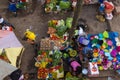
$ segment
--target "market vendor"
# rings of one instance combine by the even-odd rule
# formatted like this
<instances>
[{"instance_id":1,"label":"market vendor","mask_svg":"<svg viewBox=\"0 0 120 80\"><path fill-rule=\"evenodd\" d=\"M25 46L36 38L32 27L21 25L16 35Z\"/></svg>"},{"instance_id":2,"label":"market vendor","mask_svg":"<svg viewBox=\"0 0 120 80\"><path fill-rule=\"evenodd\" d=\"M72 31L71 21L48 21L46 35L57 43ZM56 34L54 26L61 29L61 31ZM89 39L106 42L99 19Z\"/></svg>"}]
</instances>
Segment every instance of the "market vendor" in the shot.
<instances>
[{"instance_id":1,"label":"market vendor","mask_svg":"<svg viewBox=\"0 0 120 80\"><path fill-rule=\"evenodd\" d=\"M77 3L77 0L72 0L72 7L74 11Z\"/></svg>"},{"instance_id":2,"label":"market vendor","mask_svg":"<svg viewBox=\"0 0 120 80\"><path fill-rule=\"evenodd\" d=\"M91 48L87 47L83 47L82 51L83 57L83 61L85 61L86 63L87 60L92 61L93 57L93 52Z\"/></svg>"},{"instance_id":3,"label":"market vendor","mask_svg":"<svg viewBox=\"0 0 120 80\"><path fill-rule=\"evenodd\" d=\"M104 1L105 9L106 17L105 15L106 19L111 20L112 20L113 16L112 11L113 13L114 8L114 4L112 2L108 1Z\"/></svg>"},{"instance_id":4,"label":"market vendor","mask_svg":"<svg viewBox=\"0 0 120 80\"><path fill-rule=\"evenodd\" d=\"M84 0L84 4L90 4L91 0Z\"/></svg>"},{"instance_id":5,"label":"market vendor","mask_svg":"<svg viewBox=\"0 0 120 80\"><path fill-rule=\"evenodd\" d=\"M18 69L14 71L9 75L10 79L11 80L28 80L30 76L31 73L25 73L23 74L21 69Z\"/></svg>"},{"instance_id":6,"label":"market vendor","mask_svg":"<svg viewBox=\"0 0 120 80\"><path fill-rule=\"evenodd\" d=\"M4 19L0 14L0 25L3 26Z\"/></svg>"},{"instance_id":7,"label":"market vendor","mask_svg":"<svg viewBox=\"0 0 120 80\"><path fill-rule=\"evenodd\" d=\"M100 4L104 2L104 0L98 0L98 1Z\"/></svg>"},{"instance_id":8,"label":"market vendor","mask_svg":"<svg viewBox=\"0 0 120 80\"><path fill-rule=\"evenodd\" d=\"M28 29L27 29L25 33L24 34L23 40L26 40L32 44L34 44L36 36L34 32L33 32Z\"/></svg>"},{"instance_id":9,"label":"market vendor","mask_svg":"<svg viewBox=\"0 0 120 80\"><path fill-rule=\"evenodd\" d=\"M5 24L4 25L3 27L2 25L2 30L14 31L13 30L13 28L12 27Z\"/></svg>"},{"instance_id":10,"label":"market vendor","mask_svg":"<svg viewBox=\"0 0 120 80\"><path fill-rule=\"evenodd\" d=\"M84 46L88 45L90 41L85 37L83 36L79 36L77 40L79 44L79 45L83 45Z\"/></svg>"},{"instance_id":11,"label":"market vendor","mask_svg":"<svg viewBox=\"0 0 120 80\"><path fill-rule=\"evenodd\" d=\"M15 28L12 24L8 22L0 15L0 24L2 27L5 26L11 26L14 30Z\"/></svg>"},{"instance_id":12,"label":"market vendor","mask_svg":"<svg viewBox=\"0 0 120 80\"><path fill-rule=\"evenodd\" d=\"M16 69L18 70L13 71L9 76L11 80L19 80L19 79L22 75L22 70L20 69Z\"/></svg>"},{"instance_id":13,"label":"market vendor","mask_svg":"<svg viewBox=\"0 0 120 80\"><path fill-rule=\"evenodd\" d=\"M14 13L16 15L14 15L16 18L17 14L17 10L16 3L18 3L14 1L10 1L8 7L8 9L9 11Z\"/></svg>"},{"instance_id":14,"label":"market vendor","mask_svg":"<svg viewBox=\"0 0 120 80\"><path fill-rule=\"evenodd\" d=\"M72 70L71 71L73 75L78 76L82 73L82 64L80 60L76 58L77 59L71 59L70 64Z\"/></svg>"}]
</instances>

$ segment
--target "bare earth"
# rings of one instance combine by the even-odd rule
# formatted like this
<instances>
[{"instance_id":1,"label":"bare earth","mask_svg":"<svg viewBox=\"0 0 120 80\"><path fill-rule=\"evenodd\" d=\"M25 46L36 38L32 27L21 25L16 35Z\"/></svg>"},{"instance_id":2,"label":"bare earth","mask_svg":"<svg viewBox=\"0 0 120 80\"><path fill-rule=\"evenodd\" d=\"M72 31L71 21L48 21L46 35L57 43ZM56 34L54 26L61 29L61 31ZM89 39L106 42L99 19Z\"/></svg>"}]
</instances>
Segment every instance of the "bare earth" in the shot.
<instances>
[{"instance_id":1,"label":"bare earth","mask_svg":"<svg viewBox=\"0 0 120 80\"><path fill-rule=\"evenodd\" d=\"M19 13L18 17L11 16L13 15L8 16L8 21L14 25L15 26L15 30L14 30L16 35L25 48L25 50L22 57L21 68L24 74L25 73L35 73L37 71L35 67L34 66L34 62L35 62L34 58L36 53L35 54L33 45L31 45L25 41L22 40L22 38L26 29L32 29L30 30L34 32L38 35L37 36L36 42L40 43L39 42L42 37L46 37L48 36L46 32L47 32L48 25L48 21L52 19L66 19L64 18L72 16L72 14L73 13L69 12L68 13L62 12L58 14L45 14L43 11L43 7L42 9L39 1L37 4L38 7L35 10L33 14L25 15L24 15L21 13ZM96 20L95 16L96 16L97 7L94 6L96 5L92 5L88 6L84 6L80 15L81 15L80 17L87 20L87 23L90 28L90 29L89 33L94 34L101 32L103 32L107 27L107 23L102 23ZM117 31L120 32L119 26L120 24L120 14L119 16L115 16L111 22L109 23L113 26L111 27L113 31ZM95 79L99 80L101 79L103 80L107 80L107 78L103 78L105 77L101 78L95 78L97 79L93 78L93 79L91 78L90 80L97 80ZM108 73L109 75L109 72Z\"/></svg>"}]
</instances>

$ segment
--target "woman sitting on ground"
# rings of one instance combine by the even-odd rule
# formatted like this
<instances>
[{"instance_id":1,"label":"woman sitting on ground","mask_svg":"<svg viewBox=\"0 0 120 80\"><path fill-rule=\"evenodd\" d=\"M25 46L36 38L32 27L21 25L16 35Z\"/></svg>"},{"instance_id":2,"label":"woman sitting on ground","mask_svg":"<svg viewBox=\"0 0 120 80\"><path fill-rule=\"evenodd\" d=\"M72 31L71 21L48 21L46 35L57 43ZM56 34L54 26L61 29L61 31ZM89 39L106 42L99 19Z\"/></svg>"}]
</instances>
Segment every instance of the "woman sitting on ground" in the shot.
<instances>
[{"instance_id":1,"label":"woman sitting on ground","mask_svg":"<svg viewBox=\"0 0 120 80\"><path fill-rule=\"evenodd\" d=\"M71 71L74 76L79 76L82 72L82 64L80 60L78 61L74 59L70 61L70 65L72 69L72 71Z\"/></svg>"},{"instance_id":2,"label":"woman sitting on ground","mask_svg":"<svg viewBox=\"0 0 120 80\"><path fill-rule=\"evenodd\" d=\"M30 31L28 28L24 34L24 36L23 40L26 40L32 44L36 43L35 42L35 40L36 36L35 33L31 31Z\"/></svg>"},{"instance_id":3,"label":"woman sitting on ground","mask_svg":"<svg viewBox=\"0 0 120 80\"><path fill-rule=\"evenodd\" d=\"M2 30L13 31L13 28L12 27L5 24L4 25L3 27L2 25Z\"/></svg>"}]
</instances>

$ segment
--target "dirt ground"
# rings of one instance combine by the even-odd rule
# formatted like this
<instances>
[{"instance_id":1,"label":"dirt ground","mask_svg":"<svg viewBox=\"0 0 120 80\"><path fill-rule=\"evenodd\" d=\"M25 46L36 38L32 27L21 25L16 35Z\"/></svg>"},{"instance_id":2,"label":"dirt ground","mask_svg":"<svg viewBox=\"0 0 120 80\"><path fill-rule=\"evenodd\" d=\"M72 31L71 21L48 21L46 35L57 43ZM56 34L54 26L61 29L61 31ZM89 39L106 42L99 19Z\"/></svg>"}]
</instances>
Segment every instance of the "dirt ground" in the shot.
<instances>
[{"instance_id":1,"label":"dirt ground","mask_svg":"<svg viewBox=\"0 0 120 80\"><path fill-rule=\"evenodd\" d=\"M37 71L37 70L34 65L35 59L33 58L37 55L36 54L34 50L34 46L32 45L31 45L25 41L22 40L22 39L24 35L25 30L28 29L29 29L37 34L37 38L36 41L38 44L40 40L42 37L46 37L49 35L45 32L47 32L48 25L48 21L52 19L65 19L67 17L73 16L73 13L71 12L62 12L58 14L45 14L43 10L43 7L42 7L40 2L37 2L37 7L34 12L34 13L27 15L23 13L19 13L17 17L15 17L11 14L12 15L6 16L8 17L8 21L14 25L15 26L15 30L14 30L16 35L25 48L25 50L22 56L21 68L24 74L25 73L36 73ZM103 32L108 26L106 22L100 23L102 22L97 21L95 17L96 15L97 9L96 5L87 5L89 6L84 6L80 15L81 15L80 17L87 20L87 23L90 29L89 33L94 34L101 32ZM103 80L107 80L108 79L104 79L100 78ZM96 80L96 79L91 79L92 80ZM98 80L99 80L101 79L97 79ZM36 80L35 78L34 80Z\"/></svg>"},{"instance_id":2,"label":"dirt ground","mask_svg":"<svg viewBox=\"0 0 120 80\"><path fill-rule=\"evenodd\" d=\"M39 42L42 37L46 37L48 36L47 32L48 26L48 21L52 19L65 19L66 17L70 17L72 13L70 12L66 13L64 12L57 14L45 14L43 10L43 8L40 4L40 2L38 2L37 5L38 6L35 10L34 13L27 15L23 13L23 14L20 12L19 12L17 17L14 17L13 14L9 13L11 14L7 15L8 19L8 21L14 25L15 26L15 30L14 31L16 35L25 48L25 50L22 56L21 68L24 74L25 73L36 73L37 71L34 65L35 60L34 58L36 54L34 50L34 46L32 45L31 45L25 41L22 40L22 39L24 35L24 33L26 29L30 29L31 31L35 32L37 36L36 41L36 43L40 43Z\"/></svg>"}]
</instances>

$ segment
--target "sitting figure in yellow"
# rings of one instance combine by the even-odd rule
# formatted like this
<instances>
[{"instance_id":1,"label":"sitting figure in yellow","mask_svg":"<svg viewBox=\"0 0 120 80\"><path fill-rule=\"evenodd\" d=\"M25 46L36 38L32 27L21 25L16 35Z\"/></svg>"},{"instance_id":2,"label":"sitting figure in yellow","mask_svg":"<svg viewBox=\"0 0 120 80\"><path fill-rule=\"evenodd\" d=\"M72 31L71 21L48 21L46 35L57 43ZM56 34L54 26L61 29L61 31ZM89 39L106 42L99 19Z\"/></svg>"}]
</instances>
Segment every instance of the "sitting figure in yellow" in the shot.
<instances>
[{"instance_id":1,"label":"sitting figure in yellow","mask_svg":"<svg viewBox=\"0 0 120 80\"><path fill-rule=\"evenodd\" d=\"M28 29L27 29L25 33L24 32L24 36L23 40L26 40L32 44L34 44L36 36L34 32L33 32Z\"/></svg>"}]
</instances>

